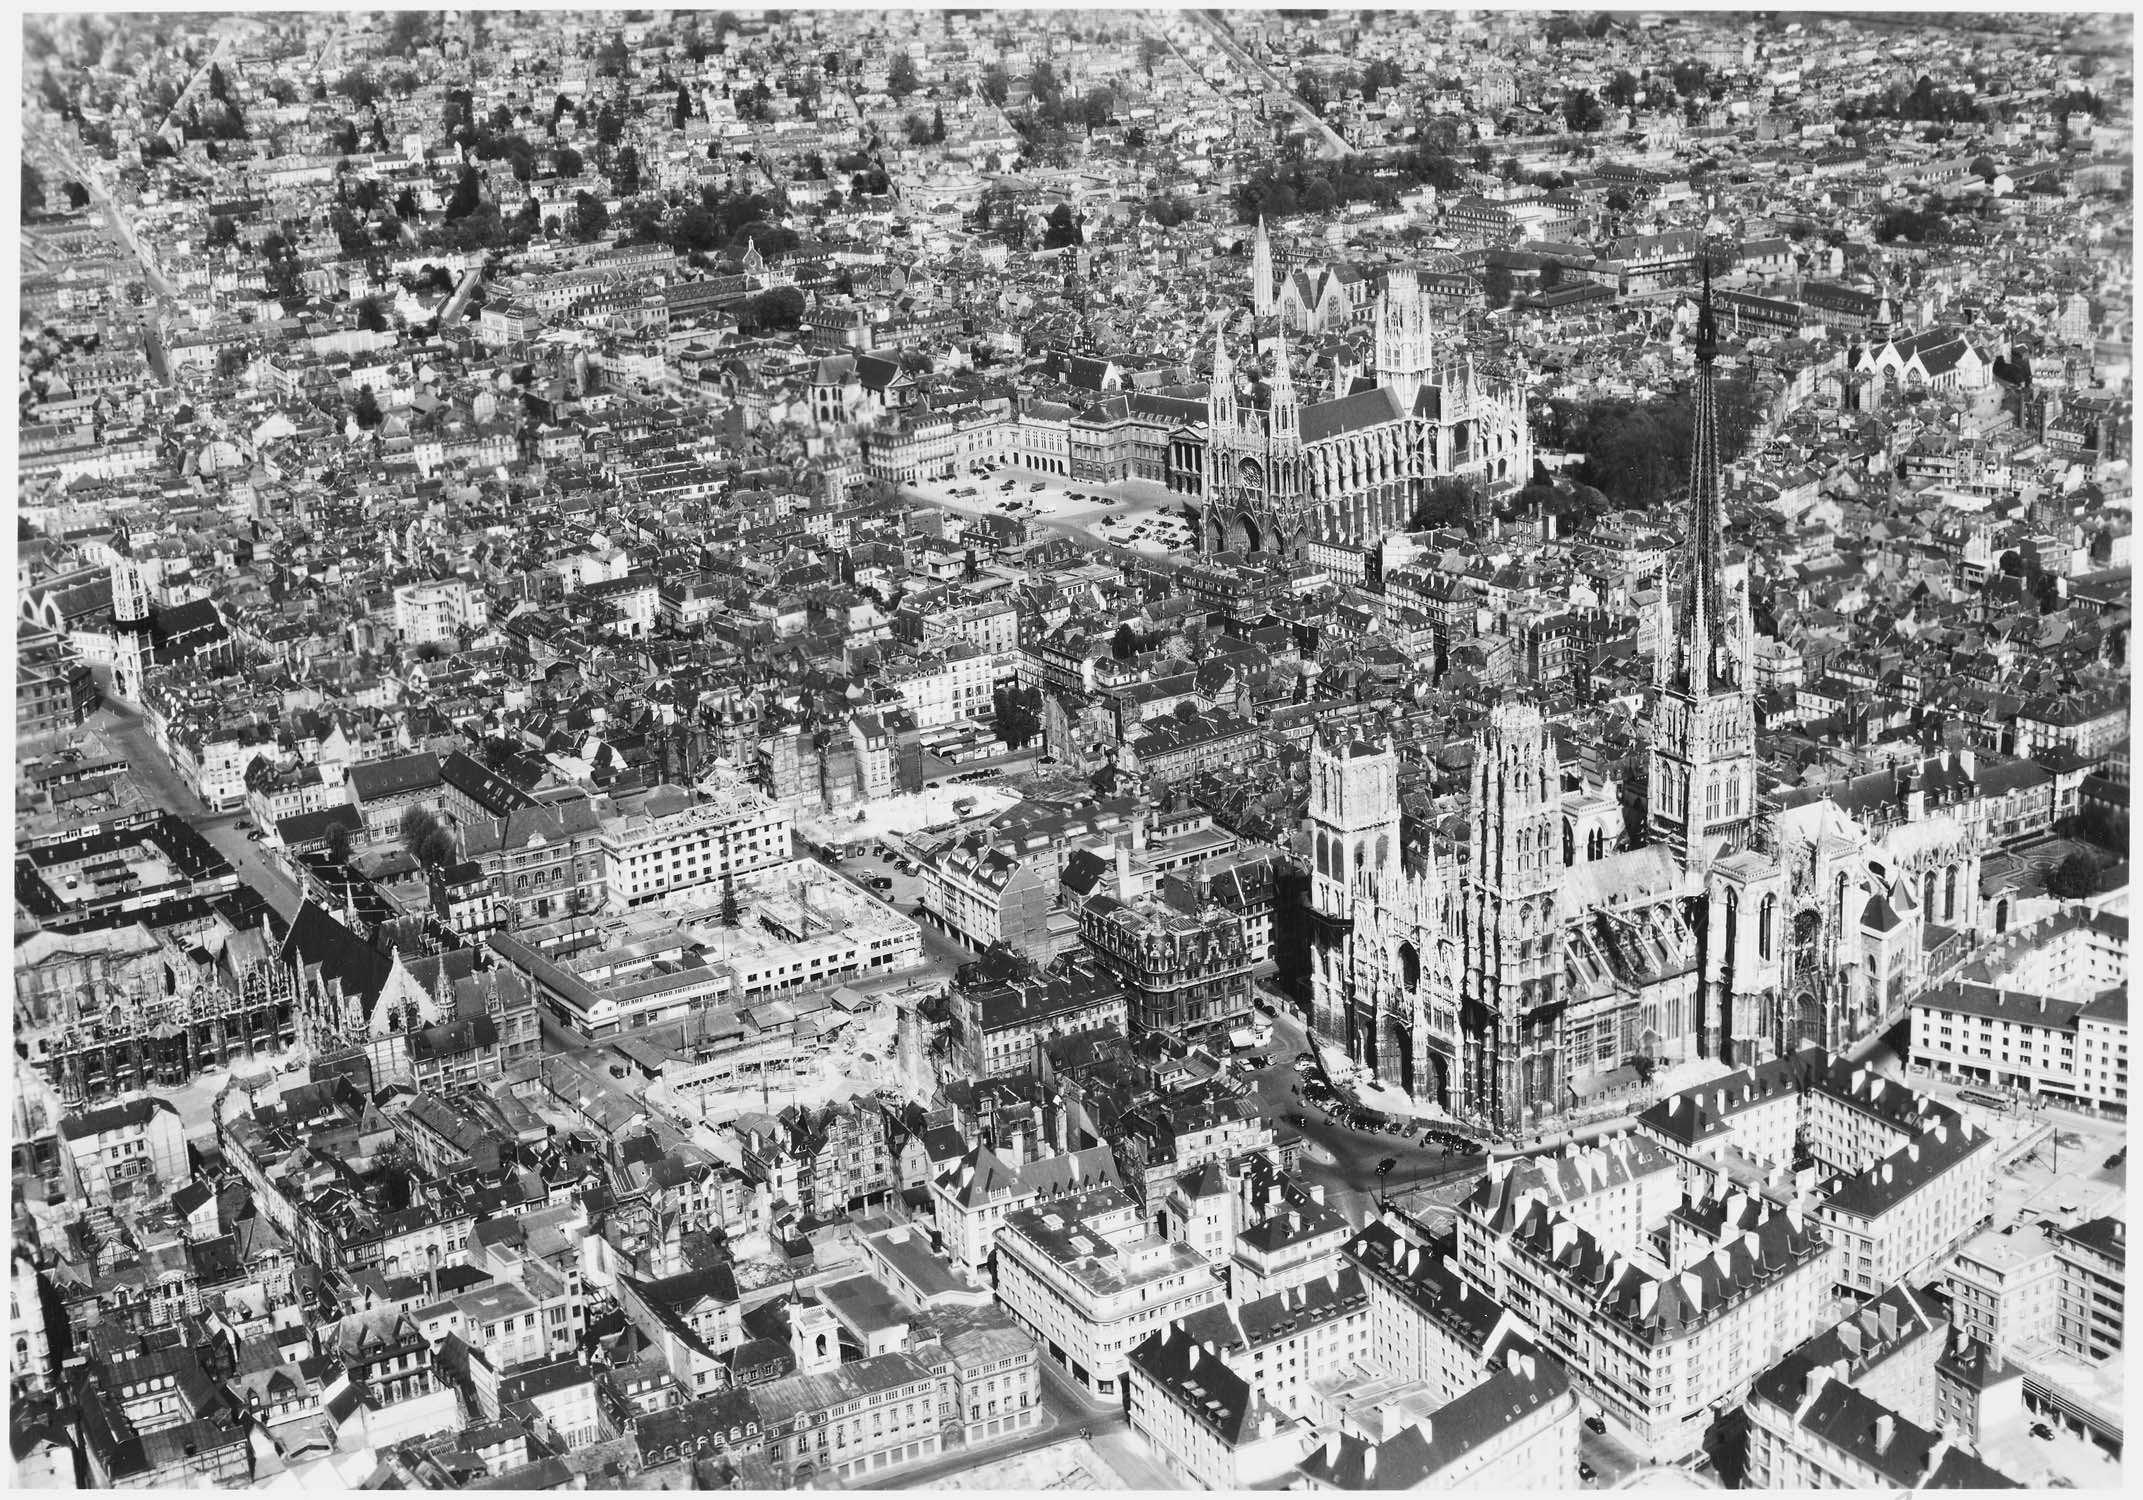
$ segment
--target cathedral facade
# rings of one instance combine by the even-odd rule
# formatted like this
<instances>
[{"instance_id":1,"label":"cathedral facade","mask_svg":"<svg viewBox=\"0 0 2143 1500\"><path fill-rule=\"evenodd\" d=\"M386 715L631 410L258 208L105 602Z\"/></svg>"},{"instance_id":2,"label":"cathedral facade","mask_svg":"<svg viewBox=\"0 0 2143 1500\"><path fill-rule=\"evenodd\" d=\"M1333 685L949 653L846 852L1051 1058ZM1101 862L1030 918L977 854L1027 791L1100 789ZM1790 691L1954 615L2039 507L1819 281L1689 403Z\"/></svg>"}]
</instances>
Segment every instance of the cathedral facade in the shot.
<instances>
[{"instance_id":1,"label":"cathedral facade","mask_svg":"<svg viewBox=\"0 0 2143 1500\"><path fill-rule=\"evenodd\" d=\"M1392 270L1374 305L1373 373L1334 387L1328 398L1305 400L1297 393L1284 334L1277 334L1274 367L1263 408L1248 402L1223 330L1217 341L1204 424L1189 423L1172 436L1168 467L1203 498L1202 542L1207 549L1301 557L1310 541L1329 540L1363 545L1404 527L1432 480L1446 476L1472 480L1487 490L1526 482L1534 457L1522 389L1476 377L1471 359L1438 355L1427 302L1412 270ZM1255 292L1260 320L1273 317L1270 275L1263 274Z\"/></svg>"},{"instance_id":2,"label":"cathedral facade","mask_svg":"<svg viewBox=\"0 0 2143 1500\"><path fill-rule=\"evenodd\" d=\"M1674 642L1660 656L1649 718L1643 842L1620 849L1618 800L1566 781L1540 710L1520 700L1497 702L1474 740L1469 833L1463 847L1404 848L1400 828L1397 754L1390 743L1312 741L1309 807L1312 1030L1378 1078L1481 1128L1513 1132L1575 1109L1633 1058L1661 1066L1703 1058L1744 1068L1811 1042L1836 1051L1897 1014L1925 975L1931 928L1970 932L1978 923L1979 835L1961 819L1916 804L1877 835L1827 799L1767 810L1757 799L1746 573L1725 563L1712 373L1716 345L1708 294L1698 340L1697 408L1688 534L1679 563Z\"/></svg>"}]
</instances>

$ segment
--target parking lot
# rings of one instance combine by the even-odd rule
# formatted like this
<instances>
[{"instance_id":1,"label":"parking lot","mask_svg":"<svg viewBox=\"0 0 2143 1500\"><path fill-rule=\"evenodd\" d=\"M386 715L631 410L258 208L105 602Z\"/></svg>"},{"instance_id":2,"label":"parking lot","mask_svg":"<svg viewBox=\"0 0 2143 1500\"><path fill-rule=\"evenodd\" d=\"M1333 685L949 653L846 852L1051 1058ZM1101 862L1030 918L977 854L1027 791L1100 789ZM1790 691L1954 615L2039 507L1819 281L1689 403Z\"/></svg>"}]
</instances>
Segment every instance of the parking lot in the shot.
<instances>
[{"instance_id":1,"label":"parking lot","mask_svg":"<svg viewBox=\"0 0 2143 1500\"><path fill-rule=\"evenodd\" d=\"M1010 515L1088 540L1158 556L1194 551L1196 539L1182 509L1188 498L1170 492L1156 482L1136 479L1103 485L1042 474L1013 462L978 467L950 480L922 480L902 487L915 497L950 510L975 516Z\"/></svg>"},{"instance_id":2,"label":"parking lot","mask_svg":"<svg viewBox=\"0 0 2143 1500\"><path fill-rule=\"evenodd\" d=\"M837 861L838 870L919 925L927 970L946 975L975 955L943 930L933 917L919 910L925 882L917 868L897 855L898 840L887 846L896 849L895 858L886 858L878 844L868 846L856 855ZM903 976L911 979L922 977L919 970Z\"/></svg>"}]
</instances>

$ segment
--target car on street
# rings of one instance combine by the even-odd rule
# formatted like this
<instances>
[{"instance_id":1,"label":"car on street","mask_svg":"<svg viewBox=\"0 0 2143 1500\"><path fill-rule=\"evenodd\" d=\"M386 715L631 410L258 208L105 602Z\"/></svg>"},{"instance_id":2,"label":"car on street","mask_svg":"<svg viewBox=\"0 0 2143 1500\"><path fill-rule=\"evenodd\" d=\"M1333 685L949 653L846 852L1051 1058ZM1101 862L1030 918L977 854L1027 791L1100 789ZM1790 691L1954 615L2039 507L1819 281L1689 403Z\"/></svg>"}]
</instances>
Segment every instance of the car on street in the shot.
<instances>
[{"instance_id":1,"label":"car on street","mask_svg":"<svg viewBox=\"0 0 2143 1500\"><path fill-rule=\"evenodd\" d=\"M1585 1417L1584 1424L1587 1428L1596 1434L1604 1434L1606 1430L1606 1424L1601 1416L1596 1414Z\"/></svg>"},{"instance_id":2,"label":"car on street","mask_svg":"<svg viewBox=\"0 0 2143 1500\"><path fill-rule=\"evenodd\" d=\"M1578 1467L1579 1476L1582 1482L1590 1483L1598 1477L1594 1468L1587 1462L1581 1460Z\"/></svg>"},{"instance_id":3,"label":"car on street","mask_svg":"<svg viewBox=\"0 0 2143 1500\"><path fill-rule=\"evenodd\" d=\"M869 879L868 883L871 889L881 892L890 891L893 885L892 879L884 876L874 876Z\"/></svg>"}]
</instances>

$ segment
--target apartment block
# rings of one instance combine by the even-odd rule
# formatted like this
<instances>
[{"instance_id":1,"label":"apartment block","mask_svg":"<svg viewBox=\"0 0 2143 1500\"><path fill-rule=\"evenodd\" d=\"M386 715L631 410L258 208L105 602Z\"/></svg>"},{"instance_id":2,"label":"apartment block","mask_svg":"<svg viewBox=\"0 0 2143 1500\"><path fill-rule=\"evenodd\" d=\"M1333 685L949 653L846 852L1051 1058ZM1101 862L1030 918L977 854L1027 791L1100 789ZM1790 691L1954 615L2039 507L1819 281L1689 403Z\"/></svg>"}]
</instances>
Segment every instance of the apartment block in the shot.
<instances>
[{"instance_id":1,"label":"apartment block","mask_svg":"<svg viewBox=\"0 0 2143 1500\"><path fill-rule=\"evenodd\" d=\"M1308 1441L1308 1431L1256 1395L1250 1383L1183 1329L1166 1327L1145 1337L1129 1354L1124 1376L1131 1429L1145 1439L1169 1471L1195 1487L1226 1491L1275 1486L1287 1475Z\"/></svg>"},{"instance_id":2,"label":"apartment block","mask_svg":"<svg viewBox=\"0 0 2143 1500\"><path fill-rule=\"evenodd\" d=\"M1155 1233L1133 1200L1119 1188L1107 1187L1010 1213L998 1235L997 1291L1000 1299L1063 1368L1089 1392L1102 1397L1118 1396L1132 1350L1153 1332L1222 1299L1224 1289L1212 1266L1188 1246Z\"/></svg>"},{"instance_id":3,"label":"apartment block","mask_svg":"<svg viewBox=\"0 0 2143 1500\"><path fill-rule=\"evenodd\" d=\"M737 878L791 859L793 813L743 783L734 783L704 802L675 787L662 787L649 794L637 809L603 820L600 839L610 898L628 909L651 905L695 892L711 893Z\"/></svg>"}]
</instances>

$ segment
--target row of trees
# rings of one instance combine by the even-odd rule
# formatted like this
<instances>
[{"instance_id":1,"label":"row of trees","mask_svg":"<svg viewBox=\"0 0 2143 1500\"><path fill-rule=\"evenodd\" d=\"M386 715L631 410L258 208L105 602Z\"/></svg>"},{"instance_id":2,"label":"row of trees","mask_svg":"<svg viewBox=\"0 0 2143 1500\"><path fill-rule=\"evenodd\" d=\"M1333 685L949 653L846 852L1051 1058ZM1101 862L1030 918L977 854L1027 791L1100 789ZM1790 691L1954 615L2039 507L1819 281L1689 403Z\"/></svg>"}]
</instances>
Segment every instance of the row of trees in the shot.
<instances>
[{"instance_id":1,"label":"row of trees","mask_svg":"<svg viewBox=\"0 0 2143 1500\"><path fill-rule=\"evenodd\" d=\"M1373 202L1382 207L1395 207L1401 193L1425 184L1442 192L1460 191L1467 181L1464 166L1444 152L1426 144L1378 160L1352 155L1332 164L1299 159L1270 166L1236 186L1234 199L1239 221L1249 223L1261 216L1279 218L1301 212L1324 213L1349 202Z\"/></svg>"}]
</instances>

